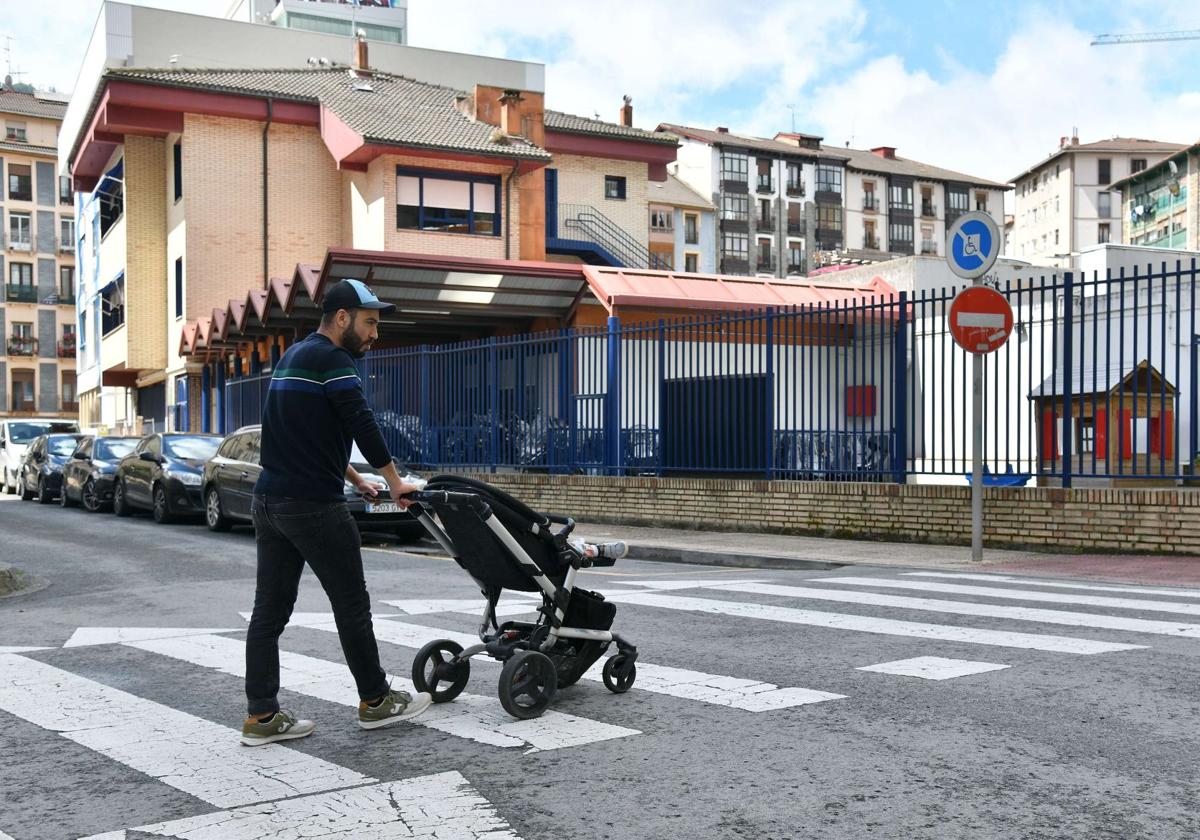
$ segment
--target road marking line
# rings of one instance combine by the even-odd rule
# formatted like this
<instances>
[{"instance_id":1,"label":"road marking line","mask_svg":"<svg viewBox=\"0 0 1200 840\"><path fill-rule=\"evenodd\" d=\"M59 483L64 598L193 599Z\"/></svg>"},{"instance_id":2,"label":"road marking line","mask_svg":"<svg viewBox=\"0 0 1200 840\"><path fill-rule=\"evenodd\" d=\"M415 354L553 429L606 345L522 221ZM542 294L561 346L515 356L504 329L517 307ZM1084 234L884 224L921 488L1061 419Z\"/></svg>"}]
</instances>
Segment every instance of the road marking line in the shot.
<instances>
[{"instance_id":1,"label":"road marking line","mask_svg":"<svg viewBox=\"0 0 1200 840\"><path fill-rule=\"evenodd\" d=\"M25 657L8 654L0 656L0 708L41 728L49 730L221 809L370 783L378 780L329 762L280 746L247 749L240 744L238 731Z\"/></svg>"},{"instance_id":2,"label":"road marking line","mask_svg":"<svg viewBox=\"0 0 1200 840\"><path fill-rule=\"evenodd\" d=\"M182 840L294 840L318 836L324 840L358 840L363 837L400 838L454 838L458 840L521 840L490 802L480 795L460 773L453 771L246 807L143 826L131 831ZM91 836L82 840L126 840L126 830Z\"/></svg>"},{"instance_id":3,"label":"road marking line","mask_svg":"<svg viewBox=\"0 0 1200 840\"><path fill-rule=\"evenodd\" d=\"M46 647L38 647L4 646L0 646L0 654L14 654L47 650L51 650L54 648ZM1 834L0 840L5 840Z\"/></svg>"},{"instance_id":4,"label":"road marking line","mask_svg":"<svg viewBox=\"0 0 1200 840\"><path fill-rule=\"evenodd\" d=\"M1144 648L1146 646L1105 642L1078 638L959 627L798 609L745 602L733 602L683 596L652 593L615 596L612 601L684 611L725 615L803 625L887 635L1086 655Z\"/></svg>"},{"instance_id":5,"label":"road marking line","mask_svg":"<svg viewBox=\"0 0 1200 840\"><path fill-rule=\"evenodd\" d=\"M940 681L970 675L1006 669L1009 665L926 656L913 658L857 668L856 670L916 677L923 679Z\"/></svg>"},{"instance_id":6,"label":"road marking line","mask_svg":"<svg viewBox=\"0 0 1200 840\"><path fill-rule=\"evenodd\" d=\"M938 613L998 618L1019 621L1192 638L1200 638L1200 624L1085 613L1041 608L977 603L913 597L856 591L850 592L803 587L765 584L734 585L709 588L721 591L730 591L842 603L909 609Z\"/></svg>"},{"instance_id":7,"label":"road marking line","mask_svg":"<svg viewBox=\"0 0 1200 840\"><path fill-rule=\"evenodd\" d=\"M828 577L810 580L828 584L890 588L966 595L971 596L1061 604L1067 604L1192 615L1200 615L1200 604L1188 604L1137 599L1041 592L1032 590L1008 589L1003 588L867 577Z\"/></svg>"},{"instance_id":8,"label":"road marking line","mask_svg":"<svg viewBox=\"0 0 1200 840\"><path fill-rule=\"evenodd\" d=\"M208 635L221 633L238 632L241 628L200 628L124 627L78 627L62 648L111 644L118 644L123 642L178 637L196 635Z\"/></svg>"},{"instance_id":9,"label":"road marking line","mask_svg":"<svg viewBox=\"0 0 1200 840\"><path fill-rule=\"evenodd\" d=\"M703 588L722 587L737 584L748 584L767 583L758 579L734 580L706 580L702 579L689 581L670 581L650 580L632 581L626 582L626 585L642 587L656 591L670 591L694 588Z\"/></svg>"},{"instance_id":10,"label":"road marking line","mask_svg":"<svg viewBox=\"0 0 1200 840\"><path fill-rule=\"evenodd\" d=\"M1174 597L1200 598L1200 589L1168 589L1148 588L1144 586L1124 586L1089 584L1033 579L1001 575L976 574L964 573L960 574L933 572L911 572L902 574L906 576L972 580L1001 583L1008 583L1083 590L1112 592L1133 593Z\"/></svg>"},{"instance_id":11,"label":"road marking line","mask_svg":"<svg viewBox=\"0 0 1200 840\"><path fill-rule=\"evenodd\" d=\"M641 733L635 730L551 710L532 720L516 720L504 712L497 699L463 693L454 703L435 705L410 723L492 746L526 748L535 751L572 747ZM358 696L352 677L344 664L295 653L280 651L280 686L296 693L357 709ZM127 643L128 646L178 659L237 677L244 677L244 641L221 636L209 636ZM409 680L392 676L392 687L412 692L414 688ZM326 624L311 624L306 627L337 633L333 622ZM388 622L376 622L376 638L387 640L380 631Z\"/></svg>"}]
</instances>

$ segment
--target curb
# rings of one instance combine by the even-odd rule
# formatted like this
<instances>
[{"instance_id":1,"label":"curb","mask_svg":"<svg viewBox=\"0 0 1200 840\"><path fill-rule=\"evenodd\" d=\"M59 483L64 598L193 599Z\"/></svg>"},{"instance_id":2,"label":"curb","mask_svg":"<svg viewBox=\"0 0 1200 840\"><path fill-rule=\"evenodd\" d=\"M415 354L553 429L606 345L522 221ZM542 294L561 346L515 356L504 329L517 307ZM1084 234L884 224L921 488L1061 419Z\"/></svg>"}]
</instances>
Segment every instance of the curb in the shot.
<instances>
[{"instance_id":1,"label":"curb","mask_svg":"<svg viewBox=\"0 0 1200 840\"><path fill-rule=\"evenodd\" d=\"M721 552L682 549L668 546L655 546L638 545L629 547L628 559L702 565L745 568L793 570L831 570L841 568L850 564L843 562L838 562L785 557L773 555L759 555L745 554L733 555Z\"/></svg>"},{"instance_id":2,"label":"curb","mask_svg":"<svg viewBox=\"0 0 1200 840\"><path fill-rule=\"evenodd\" d=\"M28 585L27 577L20 569L5 565L0 565L0 596L12 594L22 590Z\"/></svg>"}]
</instances>

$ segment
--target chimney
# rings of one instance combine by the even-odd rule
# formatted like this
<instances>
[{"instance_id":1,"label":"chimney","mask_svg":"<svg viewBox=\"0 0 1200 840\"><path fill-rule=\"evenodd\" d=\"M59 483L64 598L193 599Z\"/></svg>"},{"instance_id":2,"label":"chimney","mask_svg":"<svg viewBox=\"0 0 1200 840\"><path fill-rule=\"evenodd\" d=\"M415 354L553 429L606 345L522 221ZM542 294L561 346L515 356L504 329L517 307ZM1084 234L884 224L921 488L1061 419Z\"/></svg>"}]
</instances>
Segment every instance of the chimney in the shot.
<instances>
[{"instance_id":1,"label":"chimney","mask_svg":"<svg viewBox=\"0 0 1200 840\"><path fill-rule=\"evenodd\" d=\"M360 71L369 71L368 46L364 34L360 31L355 41L354 62L354 69Z\"/></svg>"},{"instance_id":2,"label":"chimney","mask_svg":"<svg viewBox=\"0 0 1200 840\"><path fill-rule=\"evenodd\" d=\"M1065 136L1060 136L1060 149L1067 147L1069 138Z\"/></svg>"},{"instance_id":3,"label":"chimney","mask_svg":"<svg viewBox=\"0 0 1200 840\"><path fill-rule=\"evenodd\" d=\"M519 104L523 101L519 91L514 89L506 89L500 99L501 112L500 129L507 136L519 136L521 123Z\"/></svg>"},{"instance_id":4,"label":"chimney","mask_svg":"<svg viewBox=\"0 0 1200 840\"><path fill-rule=\"evenodd\" d=\"M728 127L718 126L716 130L719 133L725 134L729 133Z\"/></svg>"},{"instance_id":5,"label":"chimney","mask_svg":"<svg viewBox=\"0 0 1200 840\"><path fill-rule=\"evenodd\" d=\"M632 98L628 95L624 95L623 100L623 104L620 110L619 124L625 127L632 127L632 119L633 115L632 102Z\"/></svg>"},{"instance_id":6,"label":"chimney","mask_svg":"<svg viewBox=\"0 0 1200 840\"><path fill-rule=\"evenodd\" d=\"M875 147L870 150L873 154L885 159L894 160L896 157L896 147L884 146L878 146L880 147Z\"/></svg>"}]
</instances>

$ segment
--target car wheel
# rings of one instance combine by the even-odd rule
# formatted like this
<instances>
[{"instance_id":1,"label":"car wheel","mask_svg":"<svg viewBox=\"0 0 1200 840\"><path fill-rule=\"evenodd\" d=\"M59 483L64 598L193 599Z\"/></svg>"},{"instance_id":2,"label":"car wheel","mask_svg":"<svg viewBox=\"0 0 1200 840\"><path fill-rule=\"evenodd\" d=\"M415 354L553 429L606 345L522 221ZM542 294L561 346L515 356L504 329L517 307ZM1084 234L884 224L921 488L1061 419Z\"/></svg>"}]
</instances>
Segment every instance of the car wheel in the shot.
<instances>
[{"instance_id":1,"label":"car wheel","mask_svg":"<svg viewBox=\"0 0 1200 840\"><path fill-rule=\"evenodd\" d=\"M154 521L159 524L165 524L171 522L172 516L168 504L166 491L162 484L156 484L153 489L152 494L152 513Z\"/></svg>"},{"instance_id":2,"label":"car wheel","mask_svg":"<svg viewBox=\"0 0 1200 840\"><path fill-rule=\"evenodd\" d=\"M394 531L397 541L403 544L409 544L418 542L429 535L423 524L414 518L412 522L401 522L396 525Z\"/></svg>"},{"instance_id":3,"label":"car wheel","mask_svg":"<svg viewBox=\"0 0 1200 840\"><path fill-rule=\"evenodd\" d=\"M94 478L89 478L82 489L81 496L82 506L89 512L97 512L101 510L102 505Z\"/></svg>"},{"instance_id":4,"label":"car wheel","mask_svg":"<svg viewBox=\"0 0 1200 840\"><path fill-rule=\"evenodd\" d=\"M27 482L24 476L19 476L19 492L21 500L26 501L34 500L36 494L27 488Z\"/></svg>"},{"instance_id":5,"label":"car wheel","mask_svg":"<svg viewBox=\"0 0 1200 840\"><path fill-rule=\"evenodd\" d=\"M114 487L113 510L114 514L119 517L127 517L131 515L132 511L127 500L125 483L123 479L118 479Z\"/></svg>"},{"instance_id":6,"label":"car wheel","mask_svg":"<svg viewBox=\"0 0 1200 840\"><path fill-rule=\"evenodd\" d=\"M71 499L68 490L68 486L65 476L60 488L59 499L60 506L64 508L74 507L77 503Z\"/></svg>"},{"instance_id":7,"label":"car wheel","mask_svg":"<svg viewBox=\"0 0 1200 840\"><path fill-rule=\"evenodd\" d=\"M53 500L53 496L47 489L44 477L39 477L37 484L37 488L36 495L38 503L43 505L48 504Z\"/></svg>"},{"instance_id":8,"label":"car wheel","mask_svg":"<svg viewBox=\"0 0 1200 840\"><path fill-rule=\"evenodd\" d=\"M229 531L232 523L225 517L221 508L219 493L216 487L209 487L205 496L205 521L209 530L216 532Z\"/></svg>"}]
</instances>

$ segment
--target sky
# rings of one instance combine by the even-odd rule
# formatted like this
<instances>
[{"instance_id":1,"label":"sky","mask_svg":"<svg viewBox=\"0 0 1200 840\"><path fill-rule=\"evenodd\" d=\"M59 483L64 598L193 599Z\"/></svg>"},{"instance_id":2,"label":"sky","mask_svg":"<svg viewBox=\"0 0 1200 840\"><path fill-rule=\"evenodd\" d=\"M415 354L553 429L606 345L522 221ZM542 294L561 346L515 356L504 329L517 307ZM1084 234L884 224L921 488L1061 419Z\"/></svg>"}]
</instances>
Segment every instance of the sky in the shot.
<instances>
[{"instance_id":1,"label":"sky","mask_svg":"<svg viewBox=\"0 0 1200 840\"><path fill-rule=\"evenodd\" d=\"M900 156L1005 182L1055 151L1061 138L1077 130L1083 143L1124 135L1186 143L1200 141L1200 40L1099 47L1088 46L1095 34L1200 29L1200 4L1193 0L805 0L758 0L754 3L702 0L409 0L410 45L545 63L547 107L616 121L623 94L633 97L635 124L649 129L668 121L765 137L793 129L823 136L829 145L895 146ZM35 85L70 91L99 9L99 0L58 3L0 0L0 47L11 42L11 62ZM136 0L139 4L220 15L230 0Z\"/></svg>"}]
</instances>

